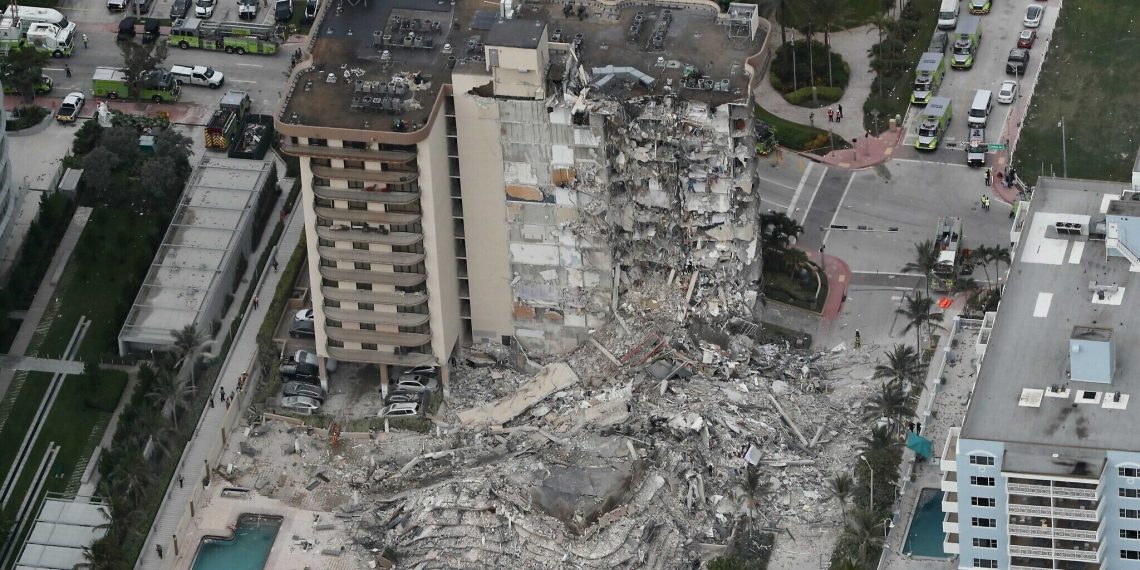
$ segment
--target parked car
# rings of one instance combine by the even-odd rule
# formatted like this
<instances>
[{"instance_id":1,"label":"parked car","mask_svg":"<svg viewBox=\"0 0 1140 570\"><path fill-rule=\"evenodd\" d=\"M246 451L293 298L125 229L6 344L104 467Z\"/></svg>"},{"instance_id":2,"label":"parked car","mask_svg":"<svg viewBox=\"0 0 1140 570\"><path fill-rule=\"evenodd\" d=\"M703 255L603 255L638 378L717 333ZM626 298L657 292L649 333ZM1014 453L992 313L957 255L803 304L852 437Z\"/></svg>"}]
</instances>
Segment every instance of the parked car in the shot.
<instances>
[{"instance_id":1,"label":"parked car","mask_svg":"<svg viewBox=\"0 0 1140 570\"><path fill-rule=\"evenodd\" d=\"M438 377L439 371L439 366L433 365L422 365L407 369L402 372L401 376L408 375L419 375L433 377Z\"/></svg>"},{"instance_id":2,"label":"parked car","mask_svg":"<svg viewBox=\"0 0 1140 570\"><path fill-rule=\"evenodd\" d=\"M1006 70L1006 74L1024 75L1028 68L1030 57L1028 49L1015 48L1010 51L1007 61Z\"/></svg>"},{"instance_id":3,"label":"parked car","mask_svg":"<svg viewBox=\"0 0 1140 570\"><path fill-rule=\"evenodd\" d=\"M312 22L315 18L320 5L319 0L306 0L306 5L304 17L305 22Z\"/></svg>"},{"instance_id":4,"label":"parked car","mask_svg":"<svg viewBox=\"0 0 1140 570\"><path fill-rule=\"evenodd\" d=\"M1036 28L1040 26L1042 21L1045 10L1045 6L1038 4L1029 4L1026 13L1023 23L1026 28Z\"/></svg>"},{"instance_id":5,"label":"parked car","mask_svg":"<svg viewBox=\"0 0 1140 570\"><path fill-rule=\"evenodd\" d=\"M144 25L144 34L142 40L143 43L152 43L156 42L160 35L160 31L161 21L156 18L146 18Z\"/></svg>"},{"instance_id":6,"label":"parked car","mask_svg":"<svg viewBox=\"0 0 1140 570\"><path fill-rule=\"evenodd\" d=\"M945 54L946 50L950 43L948 34L944 31L936 31L933 36L929 46L927 52L941 53Z\"/></svg>"},{"instance_id":7,"label":"parked car","mask_svg":"<svg viewBox=\"0 0 1140 570\"><path fill-rule=\"evenodd\" d=\"M420 405L417 403L394 403L386 406L382 409L379 415L382 417L400 417L415 416L420 413Z\"/></svg>"},{"instance_id":8,"label":"parked car","mask_svg":"<svg viewBox=\"0 0 1140 570\"><path fill-rule=\"evenodd\" d=\"M224 83L224 74L209 67L203 66L196 66L174 65L171 68L171 74L176 81L181 85L192 85L207 86L213 89L221 87Z\"/></svg>"},{"instance_id":9,"label":"parked car","mask_svg":"<svg viewBox=\"0 0 1140 570\"><path fill-rule=\"evenodd\" d=\"M291 361L287 361L282 363L278 370L281 377L289 380L306 381L314 381L319 382L319 371L316 365Z\"/></svg>"},{"instance_id":10,"label":"parked car","mask_svg":"<svg viewBox=\"0 0 1140 570\"><path fill-rule=\"evenodd\" d=\"M171 19L185 18L190 10L191 6L191 0L174 0L170 14Z\"/></svg>"},{"instance_id":11,"label":"parked car","mask_svg":"<svg viewBox=\"0 0 1140 570\"><path fill-rule=\"evenodd\" d=\"M1002 83L997 94L997 102L1004 104L1012 104L1017 96L1018 84L1016 81L1008 80Z\"/></svg>"},{"instance_id":12,"label":"parked car","mask_svg":"<svg viewBox=\"0 0 1140 570\"><path fill-rule=\"evenodd\" d=\"M136 18L133 16L128 16L119 21L116 39L116 41L131 41L136 34L135 26L136 24Z\"/></svg>"},{"instance_id":13,"label":"parked car","mask_svg":"<svg viewBox=\"0 0 1140 570\"><path fill-rule=\"evenodd\" d=\"M54 82L51 78L45 75L41 75L40 80L34 85L34 93L38 95L48 94L52 90ZM11 82L4 82L3 93L9 95L15 95L19 93L18 89Z\"/></svg>"},{"instance_id":14,"label":"parked car","mask_svg":"<svg viewBox=\"0 0 1140 570\"><path fill-rule=\"evenodd\" d=\"M282 389L282 395L285 397L298 396L302 396L314 399L320 402L324 400L326 395L323 389L319 386L310 383L294 381L285 383Z\"/></svg>"},{"instance_id":15,"label":"parked car","mask_svg":"<svg viewBox=\"0 0 1140 570\"><path fill-rule=\"evenodd\" d=\"M1017 47L1027 49L1032 48L1033 45L1037 36L1036 30L1032 29L1025 29L1020 34L1017 43Z\"/></svg>"},{"instance_id":16,"label":"parked car","mask_svg":"<svg viewBox=\"0 0 1140 570\"><path fill-rule=\"evenodd\" d=\"M314 310L310 308L311 309L304 309L300 310L295 313L294 322L304 321L313 321L315 318L314 314Z\"/></svg>"},{"instance_id":17,"label":"parked car","mask_svg":"<svg viewBox=\"0 0 1140 570\"><path fill-rule=\"evenodd\" d=\"M106 7L111 11L125 11L129 4L130 0L107 0Z\"/></svg>"},{"instance_id":18,"label":"parked car","mask_svg":"<svg viewBox=\"0 0 1140 570\"><path fill-rule=\"evenodd\" d=\"M393 390L413 391L417 392L434 391L438 389L439 385L438 379L422 375L414 374L405 374L400 376L395 385Z\"/></svg>"},{"instance_id":19,"label":"parked car","mask_svg":"<svg viewBox=\"0 0 1140 570\"><path fill-rule=\"evenodd\" d=\"M259 4L257 0L240 0L239 5L239 10L238 15L240 19L253 19L257 16Z\"/></svg>"},{"instance_id":20,"label":"parked car","mask_svg":"<svg viewBox=\"0 0 1140 570\"><path fill-rule=\"evenodd\" d=\"M280 406L286 409L303 412L310 413L320 409L321 405L321 401L305 396L289 396L281 398Z\"/></svg>"},{"instance_id":21,"label":"parked car","mask_svg":"<svg viewBox=\"0 0 1140 570\"><path fill-rule=\"evenodd\" d=\"M295 322L289 332L290 336L294 338L315 338L315 321L298 321L300 322Z\"/></svg>"},{"instance_id":22,"label":"parked car","mask_svg":"<svg viewBox=\"0 0 1140 570\"><path fill-rule=\"evenodd\" d=\"M85 102L85 97L83 93L79 92L72 92L65 96L56 114L56 119L61 122L75 122Z\"/></svg>"},{"instance_id":23,"label":"parked car","mask_svg":"<svg viewBox=\"0 0 1140 570\"><path fill-rule=\"evenodd\" d=\"M275 6L275 20L279 22L286 22L292 19L293 15L293 8L291 0L278 0Z\"/></svg>"},{"instance_id":24,"label":"parked car","mask_svg":"<svg viewBox=\"0 0 1140 570\"><path fill-rule=\"evenodd\" d=\"M199 18L211 18L217 5L217 0L197 0L195 4L195 16Z\"/></svg>"},{"instance_id":25,"label":"parked car","mask_svg":"<svg viewBox=\"0 0 1140 570\"><path fill-rule=\"evenodd\" d=\"M154 0L136 0L137 6L137 10L139 14L148 14L154 4Z\"/></svg>"},{"instance_id":26,"label":"parked car","mask_svg":"<svg viewBox=\"0 0 1140 570\"><path fill-rule=\"evenodd\" d=\"M317 366L319 362L317 354L304 350L297 350L293 357L293 361L300 363L306 363ZM326 370L329 372L333 372L336 370L338 362L332 358L327 358L325 364Z\"/></svg>"},{"instance_id":27,"label":"parked car","mask_svg":"<svg viewBox=\"0 0 1140 570\"><path fill-rule=\"evenodd\" d=\"M389 393L385 400L385 404L400 403L419 403L424 399L426 392L418 392L402 390L396 390Z\"/></svg>"}]
</instances>

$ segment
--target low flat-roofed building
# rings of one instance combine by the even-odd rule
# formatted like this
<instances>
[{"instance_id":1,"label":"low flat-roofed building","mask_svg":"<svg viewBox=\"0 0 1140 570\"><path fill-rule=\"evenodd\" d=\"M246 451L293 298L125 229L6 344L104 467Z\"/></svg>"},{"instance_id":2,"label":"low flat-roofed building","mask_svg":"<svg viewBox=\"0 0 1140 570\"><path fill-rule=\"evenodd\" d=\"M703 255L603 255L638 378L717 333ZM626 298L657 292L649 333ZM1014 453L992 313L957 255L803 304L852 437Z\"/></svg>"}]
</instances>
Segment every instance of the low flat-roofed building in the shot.
<instances>
[{"instance_id":1,"label":"low flat-roofed building","mask_svg":"<svg viewBox=\"0 0 1140 570\"><path fill-rule=\"evenodd\" d=\"M168 229L119 335L120 354L136 351L162 349L174 344L171 332L192 325L207 333L211 323L223 313L226 296L232 294L240 260L250 255L256 242L253 226L256 212L275 199L276 169L272 160L258 161L207 156L200 161L191 174Z\"/></svg>"}]
</instances>

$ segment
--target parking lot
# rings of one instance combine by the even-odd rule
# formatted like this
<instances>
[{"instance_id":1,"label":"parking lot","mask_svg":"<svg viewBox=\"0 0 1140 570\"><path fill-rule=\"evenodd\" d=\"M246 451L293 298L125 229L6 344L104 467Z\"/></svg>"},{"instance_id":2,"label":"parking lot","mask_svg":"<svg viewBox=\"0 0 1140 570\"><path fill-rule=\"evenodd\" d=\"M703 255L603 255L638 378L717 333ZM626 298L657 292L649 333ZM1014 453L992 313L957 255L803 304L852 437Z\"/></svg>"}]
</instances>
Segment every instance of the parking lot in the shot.
<instances>
[{"instance_id":1,"label":"parking lot","mask_svg":"<svg viewBox=\"0 0 1140 570\"><path fill-rule=\"evenodd\" d=\"M995 97L994 108L987 123L986 142L992 144L1004 144L1009 138L1009 129L1017 128L1025 114L1025 105L1036 81L1058 14L1056 3L1038 2L1046 6L1044 20L1037 30L1038 36L1030 52L1028 72L1020 78L1006 74L1005 65L1010 50L1016 47L1018 36L1023 29L1023 19L1031 0L1002 0L994 2L990 14L980 16L982 37L973 67L966 70L956 70L949 68L951 49L947 50L946 75L935 96L951 98L953 118L937 150L931 152L914 149L922 107L912 106L905 120L906 133L894 156L900 158L954 164L965 164L965 145L968 139L966 116L976 91L983 88L992 91ZM1002 81L1020 79L1020 97L1012 104L999 104L995 100ZM968 15L967 2L962 0L960 16ZM993 166L992 153L986 165Z\"/></svg>"}]
</instances>

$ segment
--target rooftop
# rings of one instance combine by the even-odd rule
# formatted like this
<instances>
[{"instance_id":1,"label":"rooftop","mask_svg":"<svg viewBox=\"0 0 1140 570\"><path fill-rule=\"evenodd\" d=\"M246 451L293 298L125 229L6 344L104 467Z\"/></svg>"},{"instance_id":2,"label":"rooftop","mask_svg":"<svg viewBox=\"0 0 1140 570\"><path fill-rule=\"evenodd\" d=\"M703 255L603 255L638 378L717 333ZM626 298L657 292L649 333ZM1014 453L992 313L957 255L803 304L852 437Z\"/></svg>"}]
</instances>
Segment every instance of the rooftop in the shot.
<instances>
[{"instance_id":1,"label":"rooftop","mask_svg":"<svg viewBox=\"0 0 1140 570\"><path fill-rule=\"evenodd\" d=\"M588 75L597 67L633 68L657 80L652 87L641 86L643 93L679 90L681 79L697 75L712 81L684 91L689 97L717 104L745 97L749 81L744 61L760 50L765 36L747 13L733 18L717 14L705 5L664 7L632 2L621 8L595 6L587 10L565 14L561 3L525 5L516 9L515 19L500 19L497 4L466 0L423 2L412 0L376 0L365 3L346 3L324 11L314 28L311 66L300 65L280 114L281 123L333 128L384 131L415 131L428 121L442 87L450 82L453 68L468 73L486 73L485 46L537 48L544 28L551 49L548 81L561 81L576 39L581 39L578 60Z\"/></svg>"},{"instance_id":2,"label":"rooftop","mask_svg":"<svg viewBox=\"0 0 1140 570\"><path fill-rule=\"evenodd\" d=\"M1092 181L1043 178L1035 191L1025 230L1018 245L990 343L987 348L960 437L1020 444L1022 461L1054 474L1069 469L1056 461L1031 461L1027 458L1036 452L1046 459L1058 452L1060 459L1076 453L1071 449L1140 451L1140 433L1135 428L1140 403L1127 404L1130 396L1140 397L1140 352L1133 349L1140 343L1140 324L1128 318L1140 308L1140 273L1130 272L1130 264L1123 256L1107 258L1104 239L1058 235L1054 229L1056 222L1075 222L1088 229L1102 223L1114 200L1126 189L1126 185ZM1070 339L1109 340L1115 345L1115 363L1110 384L1074 381L1069 378ZM1099 296L1096 289L1110 290L1108 297Z\"/></svg>"}]
</instances>

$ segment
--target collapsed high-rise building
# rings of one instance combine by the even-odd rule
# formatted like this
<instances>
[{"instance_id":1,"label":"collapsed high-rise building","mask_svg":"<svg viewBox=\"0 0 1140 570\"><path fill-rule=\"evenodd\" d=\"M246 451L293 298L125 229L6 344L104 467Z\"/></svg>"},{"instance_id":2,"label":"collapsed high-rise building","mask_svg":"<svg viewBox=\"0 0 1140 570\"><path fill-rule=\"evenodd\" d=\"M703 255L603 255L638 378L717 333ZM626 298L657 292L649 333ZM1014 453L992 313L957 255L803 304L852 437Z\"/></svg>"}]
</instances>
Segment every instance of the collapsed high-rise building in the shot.
<instances>
[{"instance_id":1,"label":"collapsed high-rise building","mask_svg":"<svg viewBox=\"0 0 1140 570\"><path fill-rule=\"evenodd\" d=\"M723 13L713 2L578 3L488 4L467 0L422 4L380 0L329 5L315 24L310 57L296 68L277 124L287 153L300 157L306 232L318 354L323 358L379 364L385 377L389 369L446 362L458 344L512 340L529 352L563 354L612 317L621 289L651 274L694 274L690 288L709 293L710 315L727 315L729 305L748 308L755 304L760 262L751 89L765 33L754 5L733 4Z\"/></svg>"}]
</instances>

